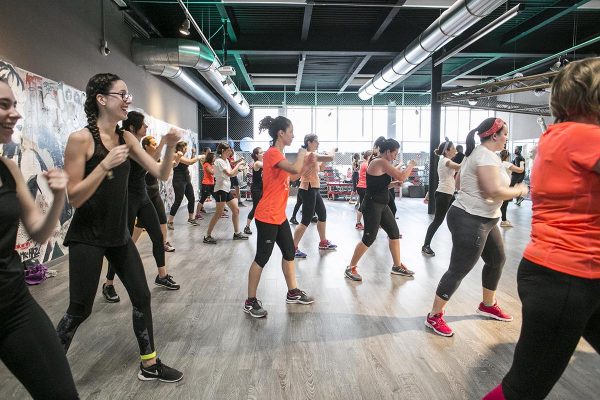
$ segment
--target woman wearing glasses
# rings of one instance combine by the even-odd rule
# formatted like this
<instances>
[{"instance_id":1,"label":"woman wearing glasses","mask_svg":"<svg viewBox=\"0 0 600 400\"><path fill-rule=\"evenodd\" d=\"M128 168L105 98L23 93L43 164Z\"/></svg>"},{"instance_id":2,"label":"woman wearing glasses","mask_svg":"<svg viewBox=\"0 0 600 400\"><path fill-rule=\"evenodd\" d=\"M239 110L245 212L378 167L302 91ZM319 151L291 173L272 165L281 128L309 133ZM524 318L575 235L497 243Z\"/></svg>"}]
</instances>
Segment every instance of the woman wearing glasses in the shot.
<instances>
[{"instance_id":1,"label":"woman wearing glasses","mask_svg":"<svg viewBox=\"0 0 600 400\"><path fill-rule=\"evenodd\" d=\"M91 313L104 257L110 261L128 293L133 307L133 329L138 342L141 359L139 380L159 380L165 382L175 382L182 379L182 373L161 363L157 356L154 344L150 295L142 262L127 228L127 189L131 165L129 158L138 163L151 174L163 180L169 177L174 155L174 147L181 135L177 130L171 130L164 136L167 146L163 162L159 164L142 149L134 136L118 127L117 122L127 119L127 112L132 99L124 82L114 74L104 73L93 76L87 83L85 109L88 122L86 127L70 135L65 150L65 169L70 177L67 189L70 201L76 209L65 239L65 245L69 246L69 277L70 303L67 311L57 326L57 333L62 344L67 351L78 327Z\"/></svg>"}]
</instances>

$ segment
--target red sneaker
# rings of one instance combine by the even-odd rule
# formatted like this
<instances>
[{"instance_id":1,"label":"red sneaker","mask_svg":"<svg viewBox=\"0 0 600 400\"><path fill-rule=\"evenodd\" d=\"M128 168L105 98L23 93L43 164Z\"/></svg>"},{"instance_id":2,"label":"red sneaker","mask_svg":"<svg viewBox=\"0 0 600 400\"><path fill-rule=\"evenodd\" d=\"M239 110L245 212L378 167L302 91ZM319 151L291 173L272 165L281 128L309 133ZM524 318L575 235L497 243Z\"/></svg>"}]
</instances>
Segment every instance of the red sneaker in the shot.
<instances>
[{"instance_id":1,"label":"red sneaker","mask_svg":"<svg viewBox=\"0 0 600 400\"><path fill-rule=\"evenodd\" d=\"M358 230L364 230L364 228L363 224L359 222L360 223L356 223L355 228Z\"/></svg>"},{"instance_id":2,"label":"red sneaker","mask_svg":"<svg viewBox=\"0 0 600 400\"><path fill-rule=\"evenodd\" d=\"M482 302L479 307L476 312L487 317L502 321L509 322L513 320L512 316L504 312L497 304L497 302L492 306L487 306Z\"/></svg>"},{"instance_id":3,"label":"red sneaker","mask_svg":"<svg viewBox=\"0 0 600 400\"><path fill-rule=\"evenodd\" d=\"M448 326L443 318L443 312L434 315L428 314L425 323L425 325L433 330L436 334L447 337L453 336L453 330Z\"/></svg>"}]
</instances>

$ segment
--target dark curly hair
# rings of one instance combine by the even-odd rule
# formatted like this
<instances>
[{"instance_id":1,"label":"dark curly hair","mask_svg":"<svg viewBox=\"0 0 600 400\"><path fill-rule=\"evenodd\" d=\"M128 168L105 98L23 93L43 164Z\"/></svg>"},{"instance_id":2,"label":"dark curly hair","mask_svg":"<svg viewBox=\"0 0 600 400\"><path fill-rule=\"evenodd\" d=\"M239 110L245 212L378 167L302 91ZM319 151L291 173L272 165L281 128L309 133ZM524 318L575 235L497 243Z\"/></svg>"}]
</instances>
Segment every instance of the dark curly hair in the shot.
<instances>
[{"instance_id":1,"label":"dark curly hair","mask_svg":"<svg viewBox=\"0 0 600 400\"><path fill-rule=\"evenodd\" d=\"M144 114L136 111L130 111L126 120L122 124L123 129L128 131L134 134L141 129L144 123L145 118Z\"/></svg>"},{"instance_id":2,"label":"dark curly hair","mask_svg":"<svg viewBox=\"0 0 600 400\"><path fill-rule=\"evenodd\" d=\"M102 145L99 129L97 123L99 114L99 110L96 98L97 94L104 94L110 91L112 86L115 81L121 80L120 76L110 73L101 73L93 76L88 82L86 88L86 98L84 106L84 110L87 118L87 128L91 133L95 143L95 152L100 151L106 153L106 149ZM115 132L122 137L124 130L117 125L115 128Z\"/></svg>"},{"instance_id":3,"label":"dark curly hair","mask_svg":"<svg viewBox=\"0 0 600 400\"><path fill-rule=\"evenodd\" d=\"M291 121L287 117L280 116L273 118L270 116L265 116L259 123L259 133L267 129L269 134L272 139L272 143L274 146L278 137L278 133L280 130L284 131L291 125Z\"/></svg>"}]
</instances>

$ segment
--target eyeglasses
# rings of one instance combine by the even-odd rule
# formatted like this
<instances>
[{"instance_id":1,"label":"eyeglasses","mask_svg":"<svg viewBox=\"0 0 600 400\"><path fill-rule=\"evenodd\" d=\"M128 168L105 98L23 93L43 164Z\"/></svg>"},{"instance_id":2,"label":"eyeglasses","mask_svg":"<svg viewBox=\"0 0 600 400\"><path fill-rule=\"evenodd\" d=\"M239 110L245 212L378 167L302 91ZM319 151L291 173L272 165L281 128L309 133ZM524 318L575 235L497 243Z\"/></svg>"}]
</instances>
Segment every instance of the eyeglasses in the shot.
<instances>
[{"instance_id":1,"label":"eyeglasses","mask_svg":"<svg viewBox=\"0 0 600 400\"><path fill-rule=\"evenodd\" d=\"M101 94L110 95L116 95L120 96L123 102L131 102L133 98L133 95L127 92L106 92Z\"/></svg>"}]
</instances>

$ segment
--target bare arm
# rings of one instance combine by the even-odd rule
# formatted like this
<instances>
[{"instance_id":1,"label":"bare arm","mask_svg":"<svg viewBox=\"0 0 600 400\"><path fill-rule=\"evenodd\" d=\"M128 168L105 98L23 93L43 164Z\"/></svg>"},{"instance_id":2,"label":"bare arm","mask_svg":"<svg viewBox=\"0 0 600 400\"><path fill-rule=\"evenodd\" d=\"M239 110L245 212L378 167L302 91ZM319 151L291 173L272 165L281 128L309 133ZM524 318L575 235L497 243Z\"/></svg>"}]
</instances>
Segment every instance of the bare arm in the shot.
<instances>
[{"instance_id":1,"label":"bare arm","mask_svg":"<svg viewBox=\"0 0 600 400\"><path fill-rule=\"evenodd\" d=\"M174 147L176 142L180 139L181 135L180 133L173 129L165 136L167 147L163 161L159 164L146 152L141 148L132 134L126 131L125 131L123 136L130 151L130 157L137 162L152 175L161 180L167 180L173 167L172 166L172 162L174 158Z\"/></svg>"},{"instance_id":2,"label":"bare arm","mask_svg":"<svg viewBox=\"0 0 600 400\"><path fill-rule=\"evenodd\" d=\"M513 187L506 187L501 185L500 172L497 166L489 165L491 166L481 166L477 167L477 173L478 183L484 197L497 200L509 200L516 197L526 195L528 191L527 186L520 184L516 185Z\"/></svg>"},{"instance_id":3,"label":"bare arm","mask_svg":"<svg viewBox=\"0 0 600 400\"><path fill-rule=\"evenodd\" d=\"M296 161L292 164L286 159L281 160L277 165L277 167L289 173L290 173L290 179L293 181L299 179L305 163L306 149L300 149L297 155Z\"/></svg>"},{"instance_id":4,"label":"bare arm","mask_svg":"<svg viewBox=\"0 0 600 400\"><path fill-rule=\"evenodd\" d=\"M317 154L317 161L320 162L330 162L334 160L336 150L333 150L329 152L321 155Z\"/></svg>"},{"instance_id":5,"label":"bare arm","mask_svg":"<svg viewBox=\"0 0 600 400\"><path fill-rule=\"evenodd\" d=\"M456 171L460 170L461 164L456 163L451 160L448 160L446 164L446 166Z\"/></svg>"},{"instance_id":6,"label":"bare arm","mask_svg":"<svg viewBox=\"0 0 600 400\"><path fill-rule=\"evenodd\" d=\"M53 202L45 217L36 206L27 186L20 170L14 162L8 159L3 160L9 169L16 183L16 194L20 204L21 210L21 219L27 232L33 240L39 243L45 243L53 233L56 227L60 214L63 209L68 178L67 174L63 171L59 169L53 169L43 173L53 193Z\"/></svg>"},{"instance_id":7,"label":"bare arm","mask_svg":"<svg viewBox=\"0 0 600 400\"><path fill-rule=\"evenodd\" d=\"M196 163L199 159L199 158L200 157L196 156L191 158L182 157L180 158L179 163L187 165L192 165Z\"/></svg>"},{"instance_id":8,"label":"bare arm","mask_svg":"<svg viewBox=\"0 0 600 400\"><path fill-rule=\"evenodd\" d=\"M522 173L524 172L524 168L522 167L518 167L512 164L511 165L509 168L509 170L515 173Z\"/></svg>"},{"instance_id":9,"label":"bare arm","mask_svg":"<svg viewBox=\"0 0 600 400\"><path fill-rule=\"evenodd\" d=\"M404 182L410 175L416 163L412 159L408 164L405 170L401 171L388 162L382 159L372 161L380 164L383 172L389 175L397 181Z\"/></svg>"},{"instance_id":10,"label":"bare arm","mask_svg":"<svg viewBox=\"0 0 600 400\"><path fill-rule=\"evenodd\" d=\"M154 160L157 161L160 159L160 156L165 145L164 137L161 137L160 141L157 147L154 151L147 151Z\"/></svg>"}]
</instances>

